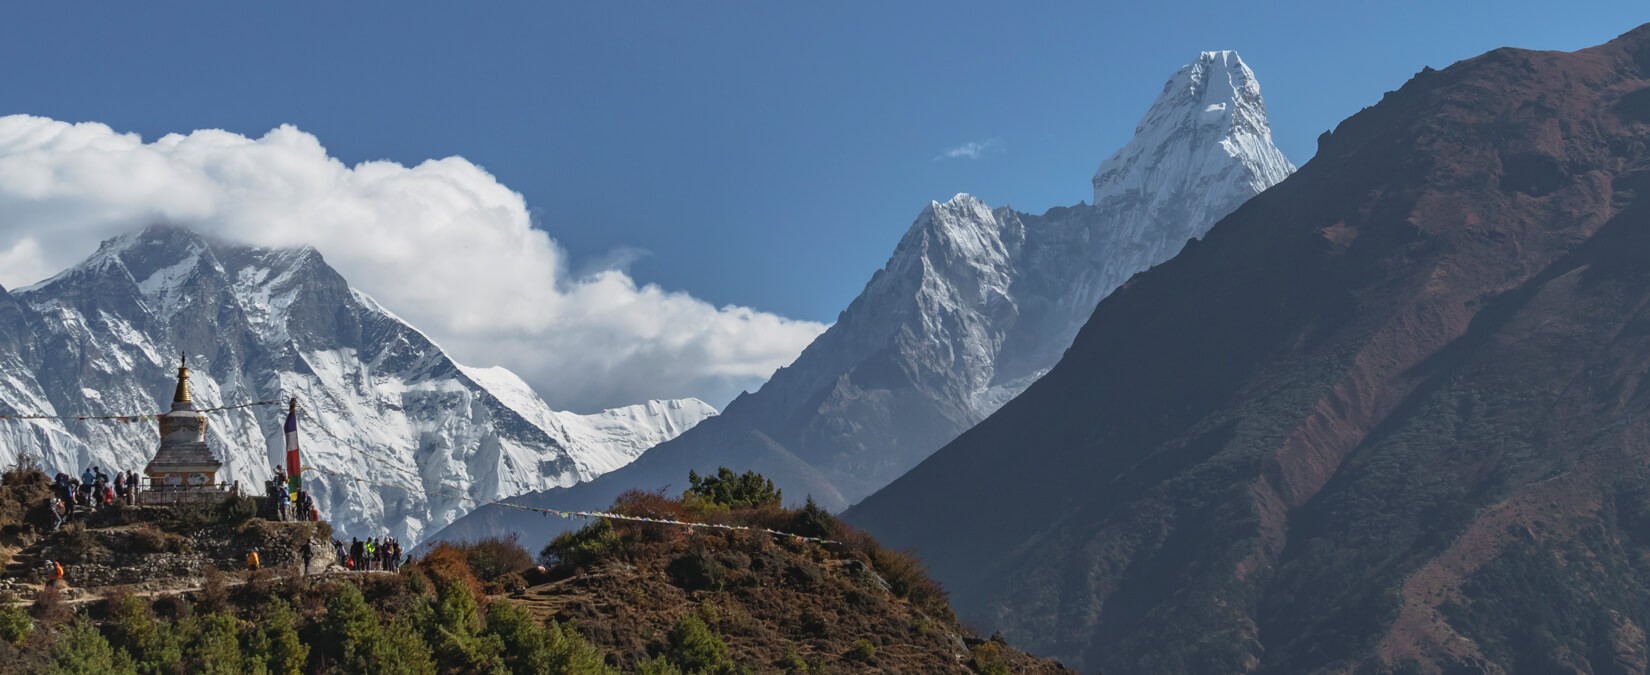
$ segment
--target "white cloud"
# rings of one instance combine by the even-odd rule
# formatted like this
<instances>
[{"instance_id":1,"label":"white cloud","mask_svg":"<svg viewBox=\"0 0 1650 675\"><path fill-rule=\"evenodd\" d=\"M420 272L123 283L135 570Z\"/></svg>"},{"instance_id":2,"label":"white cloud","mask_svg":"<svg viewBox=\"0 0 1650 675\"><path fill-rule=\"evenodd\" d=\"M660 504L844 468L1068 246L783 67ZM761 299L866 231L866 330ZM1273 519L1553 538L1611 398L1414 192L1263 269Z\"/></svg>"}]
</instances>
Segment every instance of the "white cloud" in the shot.
<instances>
[{"instance_id":1,"label":"white cloud","mask_svg":"<svg viewBox=\"0 0 1650 675\"><path fill-rule=\"evenodd\" d=\"M462 157L448 157L408 167L389 162L367 162L351 167L329 156L316 137L286 125L255 139L215 129L168 135L149 143L97 123L70 124L36 116L0 116L0 285L12 288L48 277L90 255L99 241L156 222L176 223L231 240L262 246L314 245L348 280L429 334L467 365L505 365L520 374L553 405L580 411L656 398L698 396L719 405L792 360L825 326L740 307L717 307L684 293L637 285L624 271L611 267L583 276L570 269L567 255L544 230L534 229L523 197ZM621 265L636 253L619 251L612 262Z\"/></svg>"},{"instance_id":2,"label":"white cloud","mask_svg":"<svg viewBox=\"0 0 1650 675\"><path fill-rule=\"evenodd\" d=\"M972 141L946 150L934 158L936 161L948 159L978 159L988 153L1001 148L1002 144L1000 139L993 138L980 141Z\"/></svg>"}]
</instances>

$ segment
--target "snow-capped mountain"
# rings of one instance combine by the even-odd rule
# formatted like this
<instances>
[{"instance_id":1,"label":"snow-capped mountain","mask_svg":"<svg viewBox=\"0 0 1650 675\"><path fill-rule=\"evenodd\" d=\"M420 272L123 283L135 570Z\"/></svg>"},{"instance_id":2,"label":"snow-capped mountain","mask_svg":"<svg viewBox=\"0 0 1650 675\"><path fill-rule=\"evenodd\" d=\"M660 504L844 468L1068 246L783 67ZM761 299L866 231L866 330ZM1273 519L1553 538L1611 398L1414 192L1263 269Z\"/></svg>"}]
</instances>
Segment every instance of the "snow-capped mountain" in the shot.
<instances>
[{"instance_id":1,"label":"snow-capped mountain","mask_svg":"<svg viewBox=\"0 0 1650 675\"><path fill-rule=\"evenodd\" d=\"M516 500L543 506L601 508L624 489L681 485L689 469L707 471L720 464L767 473L794 502L809 494L827 508L841 509L878 490L1013 398L1057 363L1100 300L1134 275L1166 260L1246 200L1286 177L1294 168L1273 145L1257 81L1235 52L1206 52L1173 75L1127 145L1102 164L1094 180L1095 201L1033 215L989 206L966 193L927 206L912 224L885 265L829 329L757 392L739 397L720 416L652 450L631 465L593 481ZM531 525L507 510L485 508L437 536L459 538Z\"/></svg>"},{"instance_id":2,"label":"snow-capped mountain","mask_svg":"<svg viewBox=\"0 0 1650 675\"><path fill-rule=\"evenodd\" d=\"M328 518L345 533L389 533L414 542L486 500L583 481L624 465L646 448L676 435L716 412L701 400L659 401L587 415L554 411L513 373L501 368L466 368L456 363L429 338L345 282L313 248L270 250L215 242L178 227L152 227L105 242L88 260L42 283L0 295L0 412L58 415L151 414L167 408L180 353L188 353L194 399L203 408L296 396L308 415L299 422L305 464L319 470L303 477ZM33 454L46 468L76 471L89 465L141 470L158 445L153 422L0 420L0 463ZM212 412L208 441L224 462L227 476L256 491L282 460L284 405Z\"/></svg>"}]
</instances>

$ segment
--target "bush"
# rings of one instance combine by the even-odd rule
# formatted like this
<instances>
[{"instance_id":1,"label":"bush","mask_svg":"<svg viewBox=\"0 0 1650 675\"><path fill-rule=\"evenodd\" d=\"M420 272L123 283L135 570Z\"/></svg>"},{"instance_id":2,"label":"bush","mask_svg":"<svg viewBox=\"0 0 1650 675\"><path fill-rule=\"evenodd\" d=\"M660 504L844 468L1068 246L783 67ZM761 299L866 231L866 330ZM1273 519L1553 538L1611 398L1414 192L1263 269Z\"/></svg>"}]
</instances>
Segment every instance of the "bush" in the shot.
<instances>
[{"instance_id":1,"label":"bush","mask_svg":"<svg viewBox=\"0 0 1650 675\"><path fill-rule=\"evenodd\" d=\"M792 516L785 530L795 535L825 539L830 539L836 537L839 529L839 523L829 512L818 506L814 500L809 495L804 506Z\"/></svg>"},{"instance_id":2,"label":"bush","mask_svg":"<svg viewBox=\"0 0 1650 675\"><path fill-rule=\"evenodd\" d=\"M35 599L30 608L30 614L47 626L66 622L72 615L72 609L65 603L59 590L53 586L45 586L37 593Z\"/></svg>"},{"instance_id":3,"label":"bush","mask_svg":"<svg viewBox=\"0 0 1650 675\"><path fill-rule=\"evenodd\" d=\"M109 551L99 539L86 528L84 522L78 520L65 525L52 543L56 558L61 562L78 563L95 562L108 556Z\"/></svg>"},{"instance_id":4,"label":"bush","mask_svg":"<svg viewBox=\"0 0 1650 675\"><path fill-rule=\"evenodd\" d=\"M505 537L491 537L459 546L465 553L467 563L476 577L483 581L493 581L507 574L518 572L534 566L534 562L530 554L521 547L518 534L512 533Z\"/></svg>"},{"instance_id":5,"label":"bush","mask_svg":"<svg viewBox=\"0 0 1650 675\"><path fill-rule=\"evenodd\" d=\"M900 597L906 599L923 612L950 621L954 621L954 615L950 607L947 594L940 585L929 577L920 562L911 555L876 547L869 552L873 566L881 577L888 582L890 590Z\"/></svg>"},{"instance_id":6,"label":"bush","mask_svg":"<svg viewBox=\"0 0 1650 675\"><path fill-rule=\"evenodd\" d=\"M790 646L784 658L777 664L782 667L786 673L807 673L811 670L807 663L796 650L795 646Z\"/></svg>"},{"instance_id":7,"label":"bush","mask_svg":"<svg viewBox=\"0 0 1650 675\"><path fill-rule=\"evenodd\" d=\"M146 524L132 532L130 541L132 550L139 553L182 553L188 549L188 541L180 535L159 530Z\"/></svg>"},{"instance_id":8,"label":"bush","mask_svg":"<svg viewBox=\"0 0 1650 675\"><path fill-rule=\"evenodd\" d=\"M855 641L847 656L852 659L868 663L874 660L877 651L875 645L866 639L862 638Z\"/></svg>"},{"instance_id":9,"label":"bush","mask_svg":"<svg viewBox=\"0 0 1650 675\"><path fill-rule=\"evenodd\" d=\"M487 583L485 591L489 594L513 594L525 591L530 585L521 572L510 572Z\"/></svg>"},{"instance_id":10,"label":"bush","mask_svg":"<svg viewBox=\"0 0 1650 675\"><path fill-rule=\"evenodd\" d=\"M737 474L726 467L719 467L716 475L702 477L691 471L689 475L690 487L684 494L685 499L731 508L749 508L767 506L777 506L781 501L781 491L775 487L772 481L753 471Z\"/></svg>"},{"instance_id":11,"label":"bush","mask_svg":"<svg viewBox=\"0 0 1650 675\"><path fill-rule=\"evenodd\" d=\"M426 572L438 590L452 583L458 583L466 587L474 595L483 595L483 586L469 563L469 555L463 547L446 542L439 543L418 563L418 567Z\"/></svg>"},{"instance_id":12,"label":"bush","mask_svg":"<svg viewBox=\"0 0 1650 675\"><path fill-rule=\"evenodd\" d=\"M668 635L668 643L662 656L671 664L687 672L720 673L730 673L735 671L735 665L729 656L725 642L697 615L687 614L677 621Z\"/></svg>"},{"instance_id":13,"label":"bush","mask_svg":"<svg viewBox=\"0 0 1650 675\"><path fill-rule=\"evenodd\" d=\"M256 517L258 510L257 502L254 498L242 495L234 495L220 502L217 508L217 514L220 524L237 525Z\"/></svg>"},{"instance_id":14,"label":"bush","mask_svg":"<svg viewBox=\"0 0 1650 675\"><path fill-rule=\"evenodd\" d=\"M227 575L213 565L204 565L203 572L202 589L198 597L197 604L203 612L221 611L228 608L230 596Z\"/></svg>"},{"instance_id":15,"label":"bush","mask_svg":"<svg viewBox=\"0 0 1650 675\"><path fill-rule=\"evenodd\" d=\"M547 544L540 554L540 561L547 567L557 568L569 572L588 565L598 559L616 552L620 547L620 540L611 523L605 519L597 519L577 531L563 533Z\"/></svg>"},{"instance_id":16,"label":"bush","mask_svg":"<svg viewBox=\"0 0 1650 675\"><path fill-rule=\"evenodd\" d=\"M985 641L971 648L969 666L973 671L982 675L1007 675L1012 671L1002 653L1002 643L997 641Z\"/></svg>"},{"instance_id":17,"label":"bush","mask_svg":"<svg viewBox=\"0 0 1650 675\"><path fill-rule=\"evenodd\" d=\"M719 590L724 587L728 576L726 567L702 547L696 547L687 553L675 559L667 565L666 572L675 584L687 590Z\"/></svg>"}]
</instances>

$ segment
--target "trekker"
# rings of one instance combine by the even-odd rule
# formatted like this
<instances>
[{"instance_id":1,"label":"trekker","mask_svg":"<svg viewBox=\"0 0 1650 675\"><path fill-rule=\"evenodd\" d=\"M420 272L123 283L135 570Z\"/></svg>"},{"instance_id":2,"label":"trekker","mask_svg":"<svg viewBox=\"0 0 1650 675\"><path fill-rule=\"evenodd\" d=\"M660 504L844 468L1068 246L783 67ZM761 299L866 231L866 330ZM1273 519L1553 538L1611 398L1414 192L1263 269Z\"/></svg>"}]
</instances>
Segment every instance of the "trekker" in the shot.
<instances>
[{"instance_id":1,"label":"trekker","mask_svg":"<svg viewBox=\"0 0 1650 675\"><path fill-rule=\"evenodd\" d=\"M310 572L310 567L313 554L312 541L306 540L300 550L301 555L303 562L303 574L307 576Z\"/></svg>"},{"instance_id":2,"label":"trekker","mask_svg":"<svg viewBox=\"0 0 1650 675\"><path fill-rule=\"evenodd\" d=\"M247 555L246 560L247 566L249 570L255 571L260 568L261 562L258 548L254 546L250 550Z\"/></svg>"},{"instance_id":3,"label":"trekker","mask_svg":"<svg viewBox=\"0 0 1650 675\"><path fill-rule=\"evenodd\" d=\"M365 549L363 543L357 538L352 537L352 543L350 547L350 557L353 569L359 571L364 569L364 562L363 557Z\"/></svg>"},{"instance_id":4,"label":"trekker","mask_svg":"<svg viewBox=\"0 0 1650 675\"><path fill-rule=\"evenodd\" d=\"M66 510L62 500L55 496L52 499L52 511L55 518L55 522L53 527L53 531L60 530L66 518Z\"/></svg>"},{"instance_id":5,"label":"trekker","mask_svg":"<svg viewBox=\"0 0 1650 675\"><path fill-rule=\"evenodd\" d=\"M140 489L141 485L139 477L134 469L128 472L127 484L128 490L128 504L135 504L136 496Z\"/></svg>"},{"instance_id":6,"label":"trekker","mask_svg":"<svg viewBox=\"0 0 1650 675\"><path fill-rule=\"evenodd\" d=\"M46 560L45 565L48 579L45 585L47 588L51 588L60 586L64 577L64 570L59 562L52 560Z\"/></svg>"}]
</instances>

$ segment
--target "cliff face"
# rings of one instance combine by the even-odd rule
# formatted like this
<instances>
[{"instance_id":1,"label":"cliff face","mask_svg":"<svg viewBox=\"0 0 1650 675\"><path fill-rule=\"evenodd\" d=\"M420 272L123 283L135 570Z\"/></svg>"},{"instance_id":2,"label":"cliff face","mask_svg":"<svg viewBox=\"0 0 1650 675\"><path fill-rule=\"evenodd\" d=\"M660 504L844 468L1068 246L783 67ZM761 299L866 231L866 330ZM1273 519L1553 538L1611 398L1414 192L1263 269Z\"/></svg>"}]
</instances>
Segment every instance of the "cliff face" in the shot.
<instances>
[{"instance_id":1,"label":"cliff face","mask_svg":"<svg viewBox=\"0 0 1650 675\"><path fill-rule=\"evenodd\" d=\"M1025 394L846 515L894 547L914 547L951 590L965 618L1082 669L1124 672L1306 672L1369 665L1436 671L1467 665L1495 670L1643 670L1650 594L1639 581L1650 556L1649 390L1642 385L1650 359L1650 187L1650 25L1597 48L1567 54L1503 49L1416 78L1324 136L1314 161L1217 224L1205 238L1105 299L1063 360Z\"/></svg>"}]
</instances>

